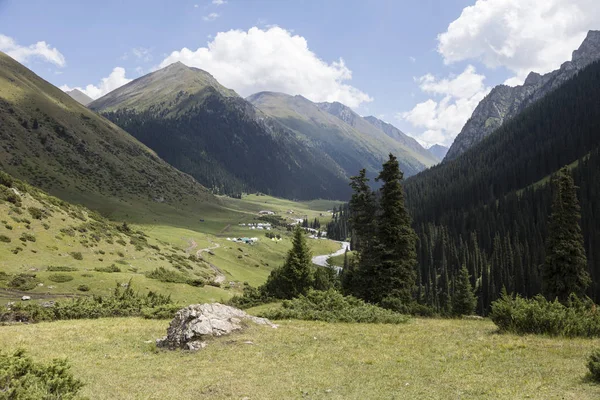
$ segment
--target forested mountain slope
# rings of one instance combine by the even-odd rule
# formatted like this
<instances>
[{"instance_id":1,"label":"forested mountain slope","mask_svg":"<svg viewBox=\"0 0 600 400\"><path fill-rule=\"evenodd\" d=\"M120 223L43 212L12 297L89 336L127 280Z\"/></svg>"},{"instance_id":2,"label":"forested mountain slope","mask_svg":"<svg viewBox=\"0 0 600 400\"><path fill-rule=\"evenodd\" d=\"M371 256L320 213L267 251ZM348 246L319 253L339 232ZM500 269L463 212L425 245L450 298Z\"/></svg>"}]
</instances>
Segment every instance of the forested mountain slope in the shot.
<instances>
[{"instance_id":1,"label":"forested mountain slope","mask_svg":"<svg viewBox=\"0 0 600 400\"><path fill-rule=\"evenodd\" d=\"M90 104L90 108L100 112L154 150L163 158L176 167L192 175L201 183L217 192L237 196L244 191L258 191L283 197L303 199L319 198L345 198L349 192L344 171L325 153L268 117L234 92L221 86L210 74L199 69L187 67L181 63L176 63L129 83Z\"/></svg>"},{"instance_id":2,"label":"forested mountain slope","mask_svg":"<svg viewBox=\"0 0 600 400\"><path fill-rule=\"evenodd\" d=\"M444 161L452 160L485 138L507 121L516 116L529 106L559 87L588 65L600 58L600 31L589 31L587 36L578 49L573 52L572 60L564 62L559 69L543 75L533 72L529 74L523 85L512 87L504 85L496 86L479 104L449 149Z\"/></svg>"},{"instance_id":3,"label":"forested mountain slope","mask_svg":"<svg viewBox=\"0 0 600 400\"><path fill-rule=\"evenodd\" d=\"M420 279L424 296L439 306L446 304L452 290L452 281L461 264L466 263L480 295L480 310L485 310L491 301L497 297L502 287L528 295L538 293L540 288L539 267L544 261L544 242L551 195L550 187L544 184L532 185L565 166L578 161L573 174L580 188L579 195L582 208L582 225L586 242L590 270L594 283L589 293L596 300L600 299L600 159L598 152L600 141L600 63L595 62L580 72L576 76L508 122L488 137L456 159L434 167L406 181L405 186L407 201L420 237Z\"/></svg>"},{"instance_id":4,"label":"forested mountain slope","mask_svg":"<svg viewBox=\"0 0 600 400\"><path fill-rule=\"evenodd\" d=\"M171 204L180 204L186 199L190 201L216 201L208 191L191 177L177 170L159 158L156 154L120 128L81 105L67 94L42 79L4 53L0 53L0 169L5 170L15 177L26 181L64 199L85 204L91 207L109 201L126 201L165 202Z\"/></svg>"}]
</instances>

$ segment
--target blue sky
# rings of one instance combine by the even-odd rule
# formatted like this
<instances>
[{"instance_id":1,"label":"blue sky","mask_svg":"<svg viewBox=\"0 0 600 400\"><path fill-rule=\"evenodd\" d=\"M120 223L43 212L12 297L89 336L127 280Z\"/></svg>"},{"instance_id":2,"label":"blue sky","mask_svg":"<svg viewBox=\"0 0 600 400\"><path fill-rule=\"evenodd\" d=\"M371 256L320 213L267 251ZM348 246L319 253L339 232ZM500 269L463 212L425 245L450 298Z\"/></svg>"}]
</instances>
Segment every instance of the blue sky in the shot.
<instances>
[{"instance_id":1,"label":"blue sky","mask_svg":"<svg viewBox=\"0 0 600 400\"><path fill-rule=\"evenodd\" d=\"M245 96L260 90L273 90L302 95L314 101L342 101L361 114L378 116L426 143L450 144L476 105L494 85L505 82L513 84L521 83L529 70L547 72L559 66L580 43L588 29L600 28L600 14L591 0L479 0L411 1L389 0L199 0L145 1L0 0L0 48L55 85L66 89L77 87L95 97L168 63L178 61L207 70L223 83Z\"/></svg>"}]
</instances>

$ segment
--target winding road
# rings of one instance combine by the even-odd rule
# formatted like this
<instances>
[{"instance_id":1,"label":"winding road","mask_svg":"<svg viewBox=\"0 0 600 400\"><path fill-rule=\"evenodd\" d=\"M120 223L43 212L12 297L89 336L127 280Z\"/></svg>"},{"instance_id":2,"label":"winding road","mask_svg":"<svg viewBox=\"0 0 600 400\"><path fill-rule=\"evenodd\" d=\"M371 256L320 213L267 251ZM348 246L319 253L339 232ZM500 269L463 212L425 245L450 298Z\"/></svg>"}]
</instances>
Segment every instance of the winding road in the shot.
<instances>
[{"instance_id":1,"label":"winding road","mask_svg":"<svg viewBox=\"0 0 600 400\"><path fill-rule=\"evenodd\" d=\"M329 267L328 263L327 265L327 260L329 257L333 257L338 256L344 254L347 249L349 250L350 248L350 243L348 242L336 242L338 243L342 246L341 249L331 254L314 256L312 259L313 264L314 264L325 267Z\"/></svg>"},{"instance_id":2,"label":"winding road","mask_svg":"<svg viewBox=\"0 0 600 400\"><path fill-rule=\"evenodd\" d=\"M213 282L220 283L225 282L226 278L222 270L221 270L215 265L207 261L206 259L202 258L213 270L216 274ZM196 252L196 256L201 257L202 252L210 252L210 251L220 247L220 243L211 242L213 246L203 249L201 249ZM185 251L189 253L197 247L197 243L192 239L189 240L190 247Z\"/></svg>"}]
</instances>

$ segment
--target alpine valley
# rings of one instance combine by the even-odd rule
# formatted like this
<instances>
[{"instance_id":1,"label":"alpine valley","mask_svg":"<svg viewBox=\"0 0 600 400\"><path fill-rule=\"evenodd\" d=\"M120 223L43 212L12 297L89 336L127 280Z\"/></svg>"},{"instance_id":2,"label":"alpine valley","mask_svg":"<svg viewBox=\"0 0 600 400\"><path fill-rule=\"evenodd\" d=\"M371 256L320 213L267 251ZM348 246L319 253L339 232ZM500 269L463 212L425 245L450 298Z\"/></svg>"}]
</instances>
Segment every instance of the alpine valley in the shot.
<instances>
[{"instance_id":1,"label":"alpine valley","mask_svg":"<svg viewBox=\"0 0 600 400\"><path fill-rule=\"evenodd\" d=\"M0 399L450 399L599 399L600 390L600 31L588 30L596 15L587 0L531 6L534 2L479 0L462 10L445 33L427 31L459 8L454 4L402 6L402 20L385 18L396 2L304 2L244 2L219 0L164 5L136 1L68 8L61 2L37 2L16 26L1 13L21 8L21 2L0 2L0 21L21 36L0 35ZM575 48L570 59L548 74L530 73L520 86L484 86L484 79L506 82L503 74L540 68L550 71ZM522 50L533 44L543 47L562 34L550 54ZM414 100L420 116L411 121L400 109ZM108 77L87 84L106 64L114 68ZM456 140L435 144L424 140L440 133ZM465 107L461 94L483 86ZM295 20L297 33L274 24ZM430 100L423 102L409 88L418 86ZM468 61L472 74L452 75ZM239 30L241 20L258 26ZM189 47L208 37L207 47ZM71 22L57 26L56 14ZM433 72L412 78L422 67ZM332 48L345 56L331 59Z\"/></svg>"}]
</instances>

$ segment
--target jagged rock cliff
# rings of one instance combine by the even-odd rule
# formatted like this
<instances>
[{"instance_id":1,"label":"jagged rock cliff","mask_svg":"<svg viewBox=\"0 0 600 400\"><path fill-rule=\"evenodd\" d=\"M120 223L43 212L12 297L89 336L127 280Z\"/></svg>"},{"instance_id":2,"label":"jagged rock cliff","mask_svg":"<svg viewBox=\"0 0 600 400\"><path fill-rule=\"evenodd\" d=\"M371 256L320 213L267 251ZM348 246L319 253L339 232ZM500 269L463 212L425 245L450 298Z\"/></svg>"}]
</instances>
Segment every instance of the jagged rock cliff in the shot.
<instances>
[{"instance_id":1,"label":"jagged rock cliff","mask_svg":"<svg viewBox=\"0 0 600 400\"><path fill-rule=\"evenodd\" d=\"M496 86L478 105L450 148L443 162L454 159L471 147L485 138L506 121L517 115L524 109L561 85L586 66L600 58L600 31L589 31L587 36L579 48L573 52L571 61L564 62L559 69L543 75L533 72L529 74L523 85L514 87L503 85Z\"/></svg>"}]
</instances>

